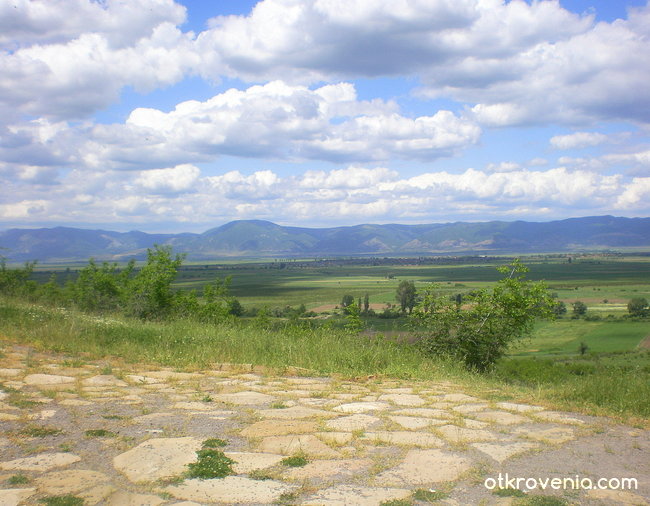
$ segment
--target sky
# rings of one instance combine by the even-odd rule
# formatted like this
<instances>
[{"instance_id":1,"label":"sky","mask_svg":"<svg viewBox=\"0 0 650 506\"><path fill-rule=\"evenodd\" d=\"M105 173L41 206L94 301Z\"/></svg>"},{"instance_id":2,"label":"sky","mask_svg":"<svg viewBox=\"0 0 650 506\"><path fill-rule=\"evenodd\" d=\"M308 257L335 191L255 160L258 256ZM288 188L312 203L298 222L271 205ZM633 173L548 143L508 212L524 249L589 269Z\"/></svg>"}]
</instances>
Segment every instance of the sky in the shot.
<instances>
[{"instance_id":1,"label":"sky","mask_svg":"<svg viewBox=\"0 0 650 506\"><path fill-rule=\"evenodd\" d=\"M221 0L0 0L0 229L66 226L152 232L200 232L233 220L260 219L291 226L323 227L372 223L437 223L461 221L544 221L598 215L649 217L650 209L650 2L637 0Z\"/></svg>"}]
</instances>

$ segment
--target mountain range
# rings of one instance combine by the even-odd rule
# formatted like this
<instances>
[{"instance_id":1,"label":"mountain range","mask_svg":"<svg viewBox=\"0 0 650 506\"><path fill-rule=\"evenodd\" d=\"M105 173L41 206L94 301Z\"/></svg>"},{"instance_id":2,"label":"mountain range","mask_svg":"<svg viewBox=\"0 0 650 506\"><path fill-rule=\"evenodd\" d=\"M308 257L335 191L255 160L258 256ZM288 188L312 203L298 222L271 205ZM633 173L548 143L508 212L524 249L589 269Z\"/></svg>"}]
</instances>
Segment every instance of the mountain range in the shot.
<instances>
[{"instance_id":1,"label":"mountain range","mask_svg":"<svg viewBox=\"0 0 650 506\"><path fill-rule=\"evenodd\" d=\"M187 253L189 260L204 260L228 257L310 257L362 255L403 256L458 253L492 254L503 253L528 253L614 249L625 247L650 247L650 218L627 218L608 216L597 216L546 222L505 221L444 223L415 225L386 224L382 225L363 225L327 228L307 228L282 226L267 221L249 220L234 221L202 233L152 234L136 231L126 233L63 227L32 229L10 229L0 233L0 255L11 261L37 260L46 263L85 261L92 257L98 260L120 260L145 257L147 249L155 244L172 245L174 252Z\"/></svg>"}]
</instances>

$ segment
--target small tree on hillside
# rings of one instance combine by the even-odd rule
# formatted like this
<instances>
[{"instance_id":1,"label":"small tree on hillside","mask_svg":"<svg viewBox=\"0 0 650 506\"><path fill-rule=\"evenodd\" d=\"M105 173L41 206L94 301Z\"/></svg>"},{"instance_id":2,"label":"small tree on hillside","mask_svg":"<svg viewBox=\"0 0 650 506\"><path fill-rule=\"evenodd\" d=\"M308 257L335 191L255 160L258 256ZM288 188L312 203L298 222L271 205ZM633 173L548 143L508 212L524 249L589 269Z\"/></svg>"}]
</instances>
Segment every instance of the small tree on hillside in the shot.
<instances>
[{"instance_id":1,"label":"small tree on hillside","mask_svg":"<svg viewBox=\"0 0 650 506\"><path fill-rule=\"evenodd\" d=\"M408 309L409 314L411 313L416 304L417 292L413 281L408 281L404 280L399 283L396 293L396 300L400 303L401 311L405 314Z\"/></svg>"},{"instance_id":2,"label":"small tree on hillside","mask_svg":"<svg viewBox=\"0 0 650 506\"><path fill-rule=\"evenodd\" d=\"M433 355L448 355L462 360L469 369L484 371L491 369L497 360L502 357L513 342L529 334L537 317L553 317L552 309L553 301L543 282L532 282L525 279L524 274L528 269L516 260L511 266L501 267L498 271L509 275L501 280L491 289L477 290L466 296L462 306L457 306L456 301L445 295L438 294L434 287L427 290L413 314L414 331L419 340L418 345L423 352Z\"/></svg>"},{"instance_id":3,"label":"small tree on hillside","mask_svg":"<svg viewBox=\"0 0 650 506\"><path fill-rule=\"evenodd\" d=\"M578 318L585 315L587 311L587 307L585 303L581 301L576 301L572 304L573 310L573 314L574 318Z\"/></svg>"},{"instance_id":4,"label":"small tree on hillside","mask_svg":"<svg viewBox=\"0 0 650 506\"><path fill-rule=\"evenodd\" d=\"M635 297L628 302L627 306L628 312L631 316L636 317L643 317L648 315L649 313L648 301L642 297Z\"/></svg>"}]
</instances>

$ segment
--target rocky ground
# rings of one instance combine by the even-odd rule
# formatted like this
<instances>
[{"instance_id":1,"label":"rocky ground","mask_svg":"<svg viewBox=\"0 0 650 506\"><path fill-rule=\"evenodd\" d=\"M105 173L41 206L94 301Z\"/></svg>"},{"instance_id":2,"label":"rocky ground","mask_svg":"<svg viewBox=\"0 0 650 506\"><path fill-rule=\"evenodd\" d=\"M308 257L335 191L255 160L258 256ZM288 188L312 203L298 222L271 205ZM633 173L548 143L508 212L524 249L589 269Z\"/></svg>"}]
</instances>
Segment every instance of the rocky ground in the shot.
<instances>
[{"instance_id":1,"label":"rocky ground","mask_svg":"<svg viewBox=\"0 0 650 506\"><path fill-rule=\"evenodd\" d=\"M446 504L547 504L531 498L541 495L564 499L567 504L647 504L650 496L650 438L647 430L619 425L605 419L548 410L540 406L486 400L449 383L367 379L354 381L323 377L273 376L248 366L221 365L207 371L190 373L161 368L122 366L37 353L26 347L7 344L0 355L0 504L177 505L216 504L392 505L439 503ZM197 451L218 437L219 450L234 461L233 474L224 478L200 479L187 477L188 465L198 461ZM612 489L587 489L599 480L637 479L637 489ZM500 476L506 491L497 492ZM286 462L286 456L301 457Z\"/></svg>"}]
</instances>

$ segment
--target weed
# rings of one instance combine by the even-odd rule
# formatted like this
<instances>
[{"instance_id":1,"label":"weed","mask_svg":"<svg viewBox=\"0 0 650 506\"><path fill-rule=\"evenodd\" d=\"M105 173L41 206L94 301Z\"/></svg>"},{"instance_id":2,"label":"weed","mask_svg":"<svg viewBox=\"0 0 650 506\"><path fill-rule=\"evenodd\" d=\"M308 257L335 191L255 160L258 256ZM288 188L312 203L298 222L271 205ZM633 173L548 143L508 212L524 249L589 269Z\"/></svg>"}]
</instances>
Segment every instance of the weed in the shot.
<instances>
[{"instance_id":1,"label":"weed","mask_svg":"<svg viewBox=\"0 0 650 506\"><path fill-rule=\"evenodd\" d=\"M565 499L549 496L535 495L534 495L519 499L516 499L513 505L520 506L565 506L569 503Z\"/></svg>"},{"instance_id":2,"label":"weed","mask_svg":"<svg viewBox=\"0 0 650 506\"><path fill-rule=\"evenodd\" d=\"M121 420L126 418L126 417L118 415L102 415L102 418L110 420Z\"/></svg>"},{"instance_id":3,"label":"weed","mask_svg":"<svg viewBox=\"0 0 650 506\"><path fill-rule=\"evenodd\" d=\"M86 430L85 433L86 437L114 437L118 435L116 433L109 430L103 429L89 429L91 430Z\"/></svg>"},{"instance_id":4,"label":"weed","mask_svg":"<svg viewBox=\"0 0 650 506\"><path fill-rule=\"evenodd\" d=\"M384 501L380 503L380 506L412 506L413 502L411 500L407 499L393 499L395 500Z\"/></svg>"},{"instance_id":5,"label":"weed","mask_svg":"<svg viewBox=\"0 0 650 506\"><path fill-rule=\"evenodd\" d=\"M84 502L84 499L79 497L68 494L69 495L52 496L46 497L38 501L48 506L83 506Z\"/></svg>"},{"instance_id":6,"label":"weed","mask_svg":"<svg viewBox=\"0 0 650 506\"><path fill-rule=\"evenodd\" d=\"M269 472L261 469L257 469L252 471L248 474L248 477L252 479L261 481L274 479L273 478L275 477Z\"/></svg>"},{"instance_id":7,"label":"weed","mask_svg":"<svg viewBox=\"0 0 650 506\"><path fill-rule=\"evenodd\" d=\"M213 398L209 395L206 395L201 398L202 403L203 402L207 402L205 403L213 402Z\"/></svg>"},{"instance_id":8,"label":"weed","mask_svg":"<svg viewBox=\"0 0 650 506\"><path fill-rule=\"evenodd\" d=\"M284 409L288 408L287 404L283 401L274 401L270 406L270 408L275 409Z\"/></svg>"},{"instance_id":9,"label":"weed","mask_svg":"<svg viewBox=\"0 0 650 506\"><path fill-rule=\"evenodd\" d=\"M295 504L298 498L298 494L294 492L287 492L280 495L274 504L284 506L289 506Z\"/></svg>"},{"instance_id":10,"label":"weed","mask_svg":"<svg viewBox=\"0 0 650 506\"><path fill-rule=\"evenodd\" d=\"M6 481L10 485L20 485L28 483L31 481L30 478L22 474L17 474L12 476Z\"/></svg>"},{"instance_id":11,"label":"weed","mask_svg":"<svg viewBox=\"0 0 650 506\"><path fill-rule=\"evenodd\" d=\"M449 495L449 493L444 491L438 491L431 489L418 489L413 492L412 497L413 500L428 502L433 502L441 500L447 498Z\"/></svg>"},{"instance_id":12,"label":"weed","mask_svg":"<svg viewBox=\"0 0 650 506\"><path fill-rule=\"evenodd\" d=\"M22 430L19 434L25 435L31 437L40 437L55 436L61 434L63 431L59 429L48 427L39 427L33 426L35 427L29 427Z\"/></svg>"},{"instance_id":13,"label":"weed","mask_svg":"<svg viewBox=\"0 0 650 506\"><path fill-rule=\"evenodd\" d=\"M492 494L501 497L524 497L527 495L522 491L515 488L500 488L493 491Z\"/></svg>"},{"instance_id":14,"label":"weed","mask_svg":"<svg viewBox=\"0 0 650 506\"><path fill-rule=\"evenodd\" d=\"M59 445L59 448L61 452L70 452L72 451L72 447L70 444L66 443L63 443Z\"/></svg>"},{"instance_id":15,"label":"weed","mask_svg":"<svg viewBox=\"0 0 650 506\"><path fill-rule=\"evenodd\" d=\"M302 467L306 465L309 461L305 456L301 454L296 455L287 457L281 460L280 463L286 466L291 467Z\"/></svg>"},{"instance_id":16,"label":"weed","mask_svg":"<svg viewBox=\"0 0 650 506\"><path fill-rule=\"evenodd\" d=\"M229 458L222 452L214 449L205 448L197 452L198 457L197 462L188 464L188 469L187 476L191 478L207 479L214 478L222 478L233 473L232 465L236 462Z\"/></svg>"},{"instance_id":17,"label":"weed","mask_svg":"<svg viewBox=\"0 0 650 506\"><path fill-rule=\"evenodd\" d=\"M204 441L203 440L202 446L204 449L208 448L213 448L211 449L222 447L224 447L228 445L227 441L217 438L211 438Z\"/></svg>"}]
</instances>

